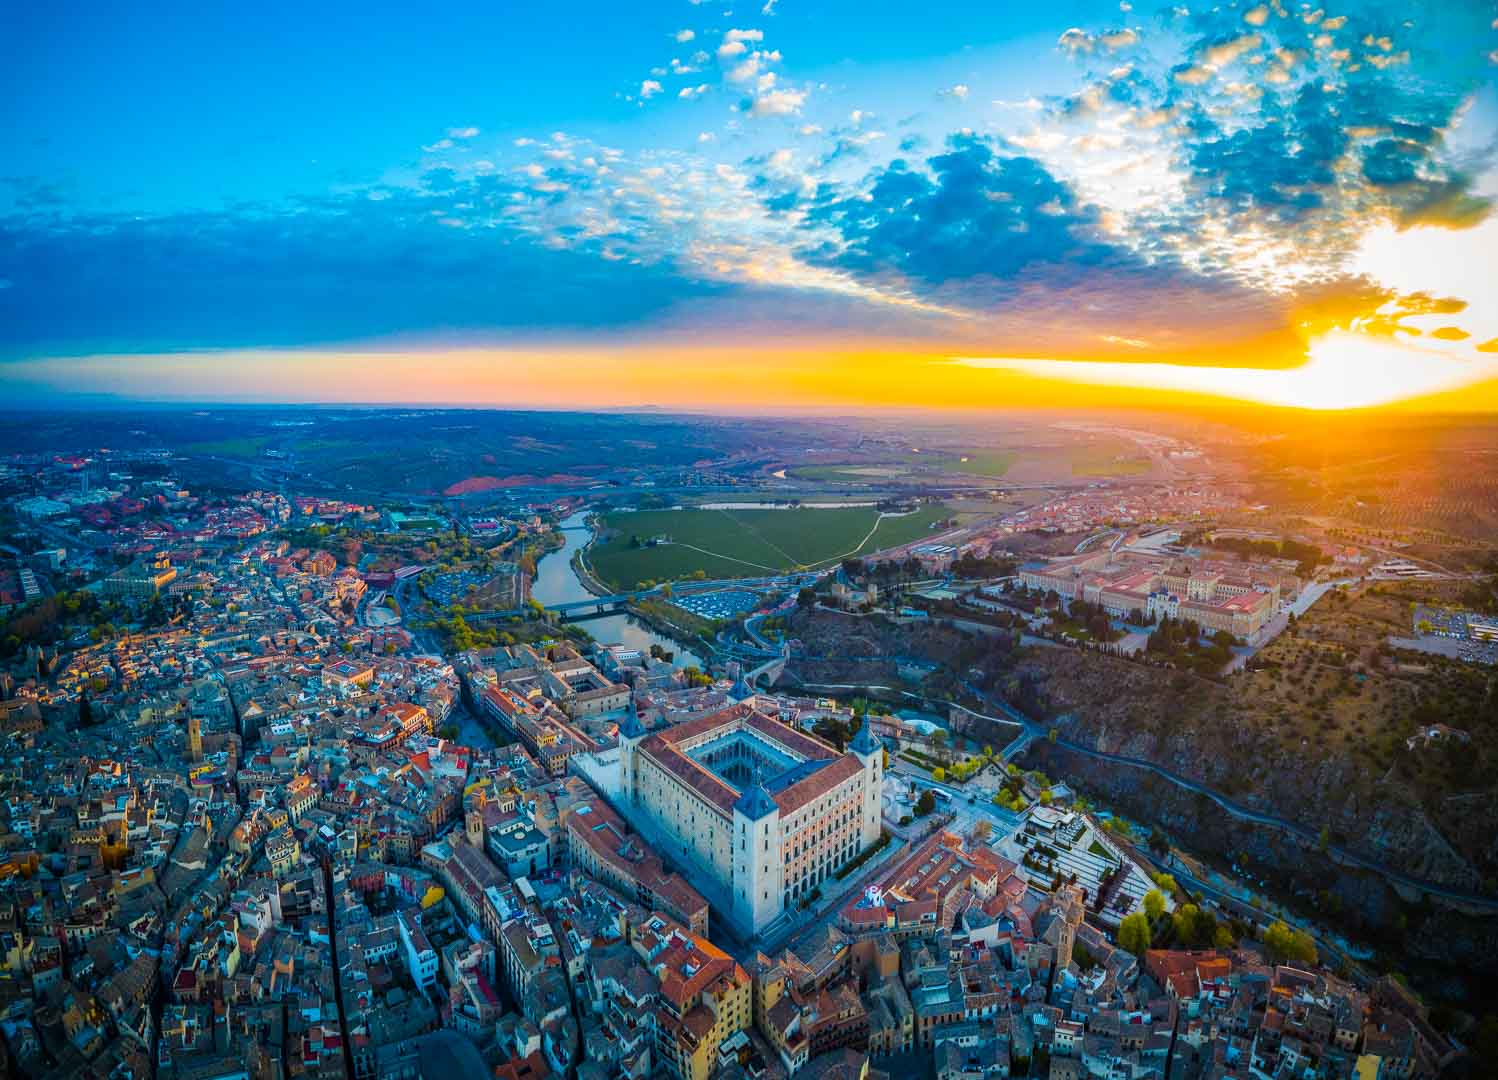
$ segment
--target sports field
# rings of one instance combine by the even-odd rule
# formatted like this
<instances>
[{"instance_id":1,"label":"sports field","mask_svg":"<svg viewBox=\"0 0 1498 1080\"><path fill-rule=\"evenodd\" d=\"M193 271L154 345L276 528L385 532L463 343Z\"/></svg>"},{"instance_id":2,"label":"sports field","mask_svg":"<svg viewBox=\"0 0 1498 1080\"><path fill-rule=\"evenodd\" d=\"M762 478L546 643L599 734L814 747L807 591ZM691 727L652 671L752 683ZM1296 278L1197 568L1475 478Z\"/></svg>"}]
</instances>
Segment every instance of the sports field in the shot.
<instances>
[{"instance_id":1,"label":"sports field","mask_svg":"<svg viewBox=\"0 0 1498 1080\"><path fill-rule=\"evenodd\" d=\"M648 581L676 580L702 572L706 578L753 577L827 565L845 557L899 545L929 535L931 524L949 516L944 507L923 507L906 516L881 518L872 506L831 509L798 508L778 510L706 510L692 509L609 513L603 517L603 529L587 555L595 575L614 588L634 588ZM670 540L650 546L650 541L660 536Z\"/></svg>"}]
</instances>

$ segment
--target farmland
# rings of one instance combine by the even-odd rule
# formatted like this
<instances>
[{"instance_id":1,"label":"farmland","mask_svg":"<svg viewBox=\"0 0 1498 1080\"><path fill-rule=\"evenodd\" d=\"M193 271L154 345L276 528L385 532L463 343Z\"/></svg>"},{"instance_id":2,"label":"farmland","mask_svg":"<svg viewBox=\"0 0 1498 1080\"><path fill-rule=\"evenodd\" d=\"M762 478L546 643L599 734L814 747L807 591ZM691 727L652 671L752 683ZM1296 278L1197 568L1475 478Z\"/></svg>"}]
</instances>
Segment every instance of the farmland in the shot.
<instances>
[{"instance_id":1,"label":"farmland","mask_svg":"<svg viewBox=\"0 0 1498 1080\"><path fill-rule=\"evenodd\" d=\"M829 564L841 558L906 543L929 534L931 524L947 517L943 507L923 507L909 515L882 518L872 506L832 509L799 508L778 510L671 510L611 513L604 515L599 536L589 551L589 561L596 576L613 587L628 588L649 581L672 580L701 574L709 578L752 577ZM650 543L663 536L670 542Z\"/></svg>"},{"instance_id":2,"label":"farmland","mask_svg":"<svg viewBox=\"0 0 1498 1080\"><path fill-rule=\"evenodd\" d=\"M1073 448L1070 455L1071 472L1076 476L1123 477L1140 475L1148 472L1152 466L1148 457L1141 456L1131 447L1121 443L1111 444L1095 444Z\"/></svg>"},{"instance_id":3,"label":"farmland","mask_svg":"<svg viewBox=\"0 0 1498 1080\"><path fill-rule=\"evenodd\" d=\"M792 467L790 475L798 480L827 483L875 483L910 479L935 470L945 474L996 478L1004 475L1019 457L1013 451L985 449L957 452L911 452L900 455L898 459L882 462L805 465Z\"/></svg>"},{"instance_id":4,"label":"farmland","mask_svg":"<svg viewBox=\"0 0 1498 1080\"><path fill-rule=\"evenodd\" d=\"M995 478L1004 476L1016 460L1018 455L1012 451L976 450L959 456L959 458L943 462L943 467L946 472Z\"/></svg>"}]
</instances>

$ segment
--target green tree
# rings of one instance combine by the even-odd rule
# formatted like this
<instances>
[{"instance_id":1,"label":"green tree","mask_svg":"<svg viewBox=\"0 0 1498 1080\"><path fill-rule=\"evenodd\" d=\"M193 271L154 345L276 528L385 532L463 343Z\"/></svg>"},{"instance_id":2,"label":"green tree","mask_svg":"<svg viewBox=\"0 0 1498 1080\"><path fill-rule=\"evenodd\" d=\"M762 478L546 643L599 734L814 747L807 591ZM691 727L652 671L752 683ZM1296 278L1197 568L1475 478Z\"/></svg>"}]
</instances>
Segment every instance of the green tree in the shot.
<instances>
[{"instance_id":1,"label":"green tree","mask_svg":"<svg viewBox=\"0 0 1498 1080\"><path fill-rule=\"evenodd\" d=\"M1165 909L1165 898L1158 889L1152 889L1143 897L1143 905L1147 916L1152 923L1157 922L1163 914Z\"/></svg>"},{"instance_id":2,"label":"green tree","mask_svg":"<svg viewBox=\"0 0 1498 1080\"><path fill-rule=\"evenodd\" d=\"M1136 911L1125 917L1120 925L1117 937L1119 946L1137 956L1142 956L1151 946L1151 933L1149 923L1144 912Z\"/></svg>"},{"instance_id":3,"label":"green tree","mask_svg":"<svg viewBox=\"0 0 1498 1080\"><path fill-rule=\"evenodd\" d=\"M946 778L946 770L939 766L932 770L932 776L933 780L939 783L944 782Z\"/></svg>"},{"instance_id":4,"label":"green tree","mask_svg":"<svg viewBox=\"0 0 1498 1080\"><path fill-rule=\"evenodd\" d=\"M1313 965L1317 962L1318 954L1314 940L1308 932L1294 929L1281 920L1277 920L1264 933L1263 943L1270 958L1276 962Z\"/></svg>"},{"instance_id":5,"label":"green tree","mask_svg":"<svg viewBox=\"0 0 1498 1080\"><path fill-rule=\"evenodd\" d=\"M1217 924L1215 915L1209 911L1204 911L1194 904L1185 904L1174 913L1172 920L1173 933L1178 944L1189 947L1197 948L1210 947L1215 943Z\"/></svg>"},{"instance_id":6,"label":"green tree","mask_svg":"<svg viewBox=\"0 0 1498 1080\"><path fill-rule=\"evenodd\" d=\"M1160 872L1153 875L1153 879L1161 891L1167 895L1173 895L1179 891L1177 883L1171 874Z\"/></svg>"},{"instance_id":7,"label":"green tree","mask_svg":"<svg viewBox=\"0 0 1498 1080\"><path fill-rule=\"evenodd\" d=\"M915 805L915 812L917 816L925 816L931 813L935 806L935 801L934 796L931 790L927 789L922 792Z\"/></svg>"}]
</instances>

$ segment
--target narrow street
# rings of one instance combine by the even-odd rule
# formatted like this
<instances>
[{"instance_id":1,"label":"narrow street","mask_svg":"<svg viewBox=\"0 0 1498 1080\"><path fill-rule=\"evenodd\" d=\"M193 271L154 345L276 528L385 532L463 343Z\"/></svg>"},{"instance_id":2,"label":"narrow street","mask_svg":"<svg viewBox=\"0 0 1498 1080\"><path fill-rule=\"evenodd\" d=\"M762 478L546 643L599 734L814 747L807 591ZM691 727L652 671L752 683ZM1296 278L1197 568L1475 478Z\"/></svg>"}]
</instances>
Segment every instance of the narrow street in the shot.
<instances>
[{"instance_id":1,"label":"narrow street","mask_svg":"<svg viewBox=\"0 0 1498 1080\"><path fill-rule=\"evenodd\" d=\"M333 970L334 991L346 1077L352 1080L355 1074L351 1044L345 1013L341 980L341 967L335 921L334 892L331 860L324 856L322 860L328 933Z\"/></svg>"}]
</instances>

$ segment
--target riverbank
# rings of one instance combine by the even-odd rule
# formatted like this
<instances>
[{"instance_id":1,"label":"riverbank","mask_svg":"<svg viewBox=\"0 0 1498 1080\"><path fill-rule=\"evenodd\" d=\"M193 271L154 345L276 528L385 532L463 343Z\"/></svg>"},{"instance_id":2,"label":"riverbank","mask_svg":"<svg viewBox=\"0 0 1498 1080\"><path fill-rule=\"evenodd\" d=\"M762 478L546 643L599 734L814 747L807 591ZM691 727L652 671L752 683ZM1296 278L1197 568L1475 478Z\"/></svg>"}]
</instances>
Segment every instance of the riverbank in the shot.
<instances>
[{"instance_id":1,"label":"riverbank","mask_svg":"<svg viewBox=\"0 0 1498 1080\"><path fill-rule=\"evenodd\" d=\"M627 612L665 636L677 640L689 642L693 649L701 650L711 658L719 652L717 644L705 634L696 632L674 620L667 610L669 606L664 600L641 600L627 604Z\"/></svg>"},{"instance_id":2,"label":"riverbank","mask_svg":"<svg viewBox=\"0 0 1498 1080\"><path fill-rule=\"evenodd\" d=\"M563 545L539 560L531 591L532 599L546 606L574 603L610 594L591 572L586 552L595 534L588 522L589 513L581 509L557 524ZM646 652L653 645L672 653L676 667L704 666L703 658L694 651L699 647L692 635L662 621L658 625L633 613L619 613L578 622L597 642L622 644Z\"/></svg>"}]
</instances>

